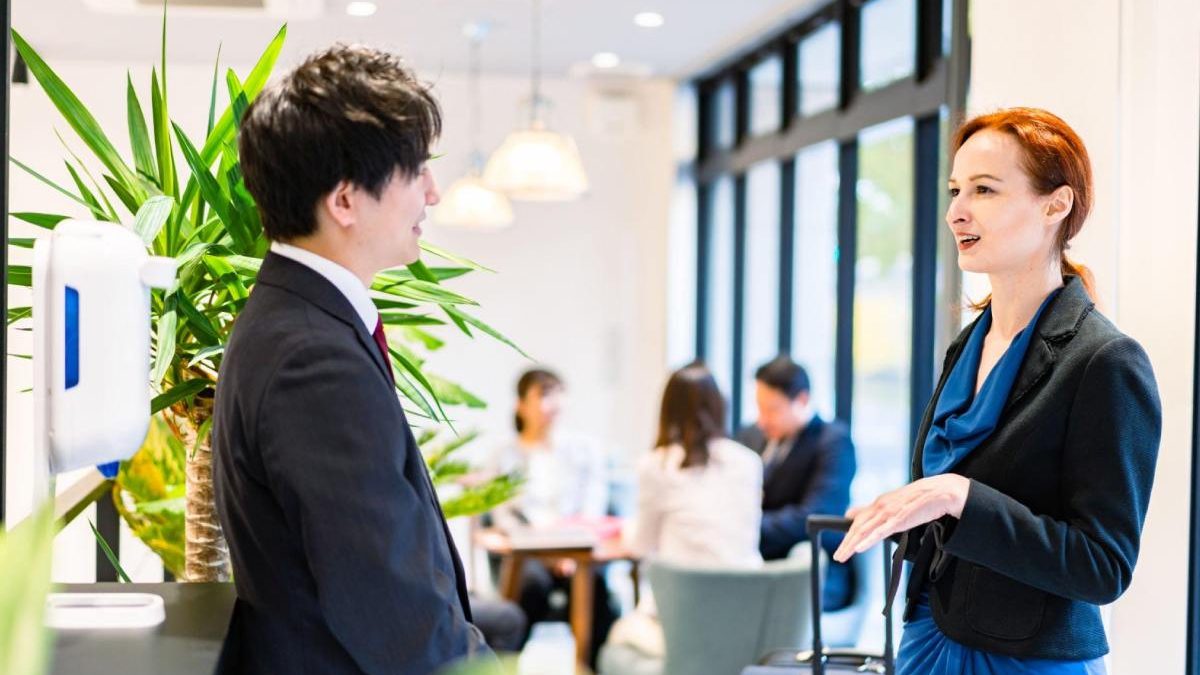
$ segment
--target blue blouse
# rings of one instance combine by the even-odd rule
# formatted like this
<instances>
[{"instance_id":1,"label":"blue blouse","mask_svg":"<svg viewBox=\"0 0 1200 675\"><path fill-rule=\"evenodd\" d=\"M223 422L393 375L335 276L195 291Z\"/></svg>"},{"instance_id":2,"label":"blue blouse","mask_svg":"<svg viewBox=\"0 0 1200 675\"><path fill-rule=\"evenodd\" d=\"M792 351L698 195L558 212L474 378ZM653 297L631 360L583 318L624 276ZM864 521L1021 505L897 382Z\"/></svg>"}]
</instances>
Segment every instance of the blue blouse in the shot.
<instances>
[{"instance_id":1,"label":"blue blouse","mask_svg":"<svg viewBox=\"0 0 1200 675\"><path fill-rule=\"evenodd\" d=\"M995 430L1021 366L1041 315L1058 294L1060 288L1048 296L1027 326L1015 336L1000 359L989 373L977 395L975 389L984 341L992 322L991 308L987 309L974 328L958 360L947 379L935 407L932 423L923 446L922 465L924 476L932 476L948 472L986 440ZM950 640L936 627L926 596L922 596L910 621L905 623L897 661L898 675L999 675L1012 673L1026 675L1102 675L1106 672L1102 658L1085 661L1026 659L998 655L970 648Z\"/></svg>"},{"instance_id":2,"label":"blue blouse","mask_svg":"<svg viewBox=\"0 0 1200 675\"><path fill-rule=\"evenodd\" d=\"M926 437L922 458L923 475L930 476L946 473L991 435L997 424L1023 362L1038 321L1046 308L1062 289L1057 289L1046 298L1027 326L1014 337L1005 352L989 373L976 397L975 392L984 341L992 322L991 307L987 308L973 330L957 362L944 385L936 406L930 429Z\"/></svg>"}]
</instances>

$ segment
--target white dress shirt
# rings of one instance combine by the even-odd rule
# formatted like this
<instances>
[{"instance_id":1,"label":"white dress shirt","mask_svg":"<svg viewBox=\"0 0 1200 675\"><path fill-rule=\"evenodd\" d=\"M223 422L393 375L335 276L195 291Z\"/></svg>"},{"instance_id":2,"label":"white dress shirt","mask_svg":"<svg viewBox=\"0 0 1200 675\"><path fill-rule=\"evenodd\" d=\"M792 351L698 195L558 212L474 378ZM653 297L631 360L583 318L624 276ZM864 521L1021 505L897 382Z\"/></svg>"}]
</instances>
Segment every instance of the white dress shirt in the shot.
<instances>
[{"instance_id":1,"label":"white dress shirt","mask_svg":"<svg viewBox=\"0 0 1200 675\"><path fill-rule=\"evenodd\" d=\"M369 334L373 334L379 319L379 313L370 296L368 289L354 273L341 265L308 250L278 241L271 243L270 251L308 267L322 276L335 286L350 303L363 322Z\"/></svg>"}]
</instances>

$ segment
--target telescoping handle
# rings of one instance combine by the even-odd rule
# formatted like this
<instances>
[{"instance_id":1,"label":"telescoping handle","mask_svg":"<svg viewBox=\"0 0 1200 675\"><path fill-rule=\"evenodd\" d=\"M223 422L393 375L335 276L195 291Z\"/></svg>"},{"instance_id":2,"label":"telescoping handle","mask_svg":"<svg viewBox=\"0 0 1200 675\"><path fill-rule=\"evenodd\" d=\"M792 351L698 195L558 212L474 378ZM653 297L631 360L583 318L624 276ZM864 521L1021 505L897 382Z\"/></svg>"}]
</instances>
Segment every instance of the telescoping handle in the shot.
<instances>
[{"instance_id":1,"label":"telescoping handle","mask_svg":"<svg viewBox=\"0 0 1200 675\"><path fill-rule=\"evenodd\" d=\"M821 636L822 597L820 567L821 546L819 538L821 533L826 531L847 532L850 528L853 521L845 517L829 515L810 515L805 523L811 545L812 557L811 594L813 644L812 671L813 675L824 675L826 658ZM894 660L893 629L892 613L889 602L884 611L885 631L885 642L883 658L886 672L890 674L895 672ZM892 541L884 537L883 544L884 588L891 588L892 564Z\"/></svg>"}]
</instances>

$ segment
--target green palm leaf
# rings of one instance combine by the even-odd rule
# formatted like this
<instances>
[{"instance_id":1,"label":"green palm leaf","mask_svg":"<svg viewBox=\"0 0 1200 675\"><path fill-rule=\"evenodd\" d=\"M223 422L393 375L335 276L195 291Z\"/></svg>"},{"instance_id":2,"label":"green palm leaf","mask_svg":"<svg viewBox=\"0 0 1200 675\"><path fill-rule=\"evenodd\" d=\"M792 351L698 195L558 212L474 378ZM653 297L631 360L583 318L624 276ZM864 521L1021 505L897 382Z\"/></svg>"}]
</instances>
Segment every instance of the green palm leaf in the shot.
<instances>
[{"instance_id":1,"label":"green palm leaf","mask_svg":"<svg viewBox=\"0 0 1200 675\"><path fill-rule=\"evenodd\" d=\"M133 229L148 246L153 242L171 214L174 204L174 199L162 195L149 198L137 213L134 224Z\"/></svg>"},{"instance_id":2,"label":"green palm leaf","mask_svg":"<svg viewBox=\"0 0 1200 675\"><path fill-rule=\"evenodd\" d=\"M127 113L130 141L136 169L156 183L159 181L158 170L143 110L133 85L131 75L127 73Z\"/></svg>"},{"instance_id":3,"label":"green palm leaf","mask_svg":"<svg viewBox=\"0 0 1200 675\"><path fill-rule=\"evenodd\" d=\"M161 188L164 194L173 196L178 194L178 179L175 172L174 160L165 89L165 84L160 88L159 81L156 70L152 69L151 78L151 90L152 118L154 133L155 151Z\"/></svg>"},{"instance_id":4,"label":"green palm leaf","mask_svg":"<svg viewBox=\"0 0 1200 675\"><path fill-rule=\"evenodd\" d=\"M92 115L72 91L17 31L12 30L14 44L34 77L69 124L109 172L129 187L132 194L144 199L145 195L131 170L120 157L115 148Z\"/></svg>"},{"instance_id":5,"label":"green palm leaf","mask_svg":"<svg viewBox=\"0 0 1200 675\"><path fill-rule=\"evenodd\" d=\"M210 381L198 379L192 379L175 386L151 400L151 414L156 413L174 404L191 398L213 385Z\"/></svg>"},{"instance_id":6,"label":"green palm leaf","mask_svg":"<svg viewBox=\"0 0 1200 675\"><path fill-rule=\"evenodd\" d=\"M47 229L53 229L62 221L69 217L63 215L28 212L15 212L10 214L13 218Z\"/></svg>"},{"instance_id":7,"label":"green palm leaf","mask_svg":"<svg viewBox=\"0 0 1200 675\"><path fill-rule=\"evenodd\" d=\"M79 196L44 176L27 165L10 156L10 161L17 166L28 173L36 179L81 205L90 210L94 207Z\"/></svg>"},{"instance_id":8,"label":"green palm leaf","mask_svg":"<svg viewBox=\"0 0 1200 675\"><path fill-rule=\"evenodd\" d=\"M264 51L244 82L242 88L248 100L252 100L264 87L283 47L287 32L286 23L277 33ZM210 133L200 154L206 166L212 162L225 144L233 135L235 129L232 103L231 107L226 109Z\"/></svg>"},{"instance_id":9,"label":"green palm leaf","mask_svg":"<svg viewBox=\"0 0 1200 675\"><path fill-rule=\"evenodd\" d=\"M44 627L43 616L47 594L51 589L51 571L55 530L52 505L47 504L39 509L28 519L7 532L0 526L0 577L6 580L0 586L0 672L16 675L36 675L43 672L47 664L53 635Z\"/></svg>"}]
</instances>

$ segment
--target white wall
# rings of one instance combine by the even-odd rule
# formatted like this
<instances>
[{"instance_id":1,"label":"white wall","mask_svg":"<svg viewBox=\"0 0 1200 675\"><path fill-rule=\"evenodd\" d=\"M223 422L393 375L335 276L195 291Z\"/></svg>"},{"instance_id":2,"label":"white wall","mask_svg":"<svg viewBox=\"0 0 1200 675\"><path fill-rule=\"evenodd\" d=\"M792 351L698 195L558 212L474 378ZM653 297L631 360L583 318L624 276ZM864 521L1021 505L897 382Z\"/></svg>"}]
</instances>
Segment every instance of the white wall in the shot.
<instances>
[{"instance_id":1,"label":"white wall","mask_svg":"<svg viewBox=\"0 0 1200 675\"><path fill-rule=\"evenodd\" d=\"M574 134L591 181L591 192L578 202L561 204L516 203L514 226L502 232L474 232L433 225L427 231L429 240L496 269L497 275L472 274L455 287L483 304L478 314L519 344L535 361L561 373L569 391L563 426L599 437L609 444L619 461L652 444L659 391L665 380L667 223L673 180L671 142L674 84L656 80L631 89L613 87L614 94L602 95L598 87L572 82L553 82L548 92L555 102L555 125ZM500 437L511 432L516 379L531 363L510 349L485 339L472 346L457 338L429 362L432 369L463 382L492 405L487 412L463 417ZM451 130L464 127L464 81L447 77L437 83L445 107L447 132L439 148L448 155L433 165L444 188L466 169L466 139ZM483 84L486 116L483 133L487 149L494 147L517 121L517 101L529 91L525 79L491 79ZM623 134L589 128L607 119L613 100L618 108L631 101L637 109L633 127Z\"/></svg>"},{"instance_id":2,"label":"white wall","mask_svg":"<svg viewBox=\"0 0 1200 675\"><path fill-rule=\"evenodd\" d=\"M604 439L618 465L627 465L630 453L648 448L653 439L656 404L665 377L667 220L673 180L671 145L674 84L663 81L601 84L553 78L544 82L544 92L555 102L552 124L575 135L591 182L591 193L574 204L515 204L516 223L503 232L471 232L428 225L426 239L493 268L497 274L473 274L450 286L482 303L477 314L517 342L534 358L561 372L571 393L563 425ZM515 378L530 362L488 338L469 343L449 328L450 344L428 364L436 372L461 383L492 404L486 412L462 415L462 427L479 427L494 438L510 432ZM53 129L58 127L82 156L84 150L35 84L12 90L12 155L66 184L68 180ZM31 385L29 362L8 358L7 511L14 521L27 514L32 498L27 477L31 470L32 402L19 391ZM124 64L52 62L121 148L126 148ZM438 74L434 85L444 107L445 125L433 171L444 189L467 168L466 82L461 76ZM521 78L487 78L483 83L483 150L491 151L518 122L521 100L528 96L528 80ZM199 137L206 119L212 66L170 66L171 116ZM60 581L92 581L94 556L90 531L82 520L59 537L54 578ZM83 214L68 201L16 169L11 178L10 209ZM155 563L123 538L124 560L153 579ZM133 72L148 113L148 69ZM10 331L13 352L28 353L26 335ZM12 220L11 237L33 236L35 229Z\"/></svg>"},{"instance_id":3,"label":"white wall","mask_svg":"<svg viewBox=\"0 0 1200 675\"><path fill-rule=\"evenodd\" d=\"M1059 114L1083 136L1095 165L1096 209L1070 253L1094 269L1106 313L1147 349L1154 367L1163 403L1164 430L1155 485L1143 535L1141 555L1132 587L1110 610L1111 668L1114 675L1184 672L1191 451L1192 361L1196 278L1197 192L1200 146L1200 7L1192 0L1054 0L1011 0L1004 2L972 2L972 65L969 110L974 113L1014 105L1041 106Z\"/></svg>"}]
</instances>

